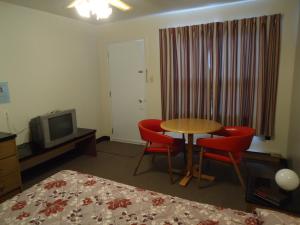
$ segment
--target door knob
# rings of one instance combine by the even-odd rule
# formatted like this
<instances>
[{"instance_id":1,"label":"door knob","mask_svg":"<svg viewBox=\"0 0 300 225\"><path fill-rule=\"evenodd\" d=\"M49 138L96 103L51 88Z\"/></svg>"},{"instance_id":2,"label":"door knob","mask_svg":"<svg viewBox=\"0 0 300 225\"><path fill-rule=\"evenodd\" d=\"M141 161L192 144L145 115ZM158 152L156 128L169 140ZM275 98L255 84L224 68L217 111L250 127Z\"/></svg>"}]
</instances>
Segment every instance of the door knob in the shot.
<instances>
[{"instance_id":1,"label":"door knob","mask_svg":"<svg viewBox=\"0 0 300 225\"><path fill-rule=\"evenodd\" d=\"M142 99L138 99L139 104L140 103L143 103L143 100Z\"/></svg>"}]
</instances>

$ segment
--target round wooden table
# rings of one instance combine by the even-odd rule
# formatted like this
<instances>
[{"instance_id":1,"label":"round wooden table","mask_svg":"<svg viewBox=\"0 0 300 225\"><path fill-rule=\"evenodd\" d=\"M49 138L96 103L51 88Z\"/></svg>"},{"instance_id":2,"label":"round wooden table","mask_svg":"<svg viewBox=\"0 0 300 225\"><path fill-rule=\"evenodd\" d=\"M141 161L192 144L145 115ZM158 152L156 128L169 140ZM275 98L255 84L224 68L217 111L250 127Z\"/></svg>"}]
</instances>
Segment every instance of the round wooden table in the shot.
<instances>
[{"instance_id":1,"label":"round wooden table","mask_svg":"<svg viewBox=\"0 0 300 225\"><path fill-rule=\"evenodd\" d=\"M180 185L185 186L186 186L192 177L193 175L193 135L196 134L205 134L217 131L221 129L222 125L219 123L215 121L202 119L186 118L184 119L174 119L165 121L161 123L161 127L165 130L179 133L188 134L187 158L187 172L185 176L180 182ZM204 179L209 177L204 175Z\"/></svg>"}]
</instances>

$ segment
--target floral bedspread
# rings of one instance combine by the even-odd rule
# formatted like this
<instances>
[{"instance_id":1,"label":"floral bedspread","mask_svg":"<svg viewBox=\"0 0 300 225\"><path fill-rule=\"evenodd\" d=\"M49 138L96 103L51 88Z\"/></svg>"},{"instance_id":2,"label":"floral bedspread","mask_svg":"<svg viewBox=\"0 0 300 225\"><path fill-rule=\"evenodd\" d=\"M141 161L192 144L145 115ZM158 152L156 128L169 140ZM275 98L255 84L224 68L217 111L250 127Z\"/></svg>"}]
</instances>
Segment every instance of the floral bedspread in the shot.
<instances>
[{"instance_id":1,"label":"floral bedspread","mask_svg":"<svg viewBox=\"0 0 300 225\"><path fill-rule=\"evenodd\" d=\"M48 178L0 205L0 225L30 224L34 225L45 224L57 225L78 224L104 224L159 225L183 224L194 225L257 225L261 223L255 215L230 209L226 209L210 205L199 203L130 186L94 176L73 171L66 170L58 173Z\"/></svg>"}]
</instances>

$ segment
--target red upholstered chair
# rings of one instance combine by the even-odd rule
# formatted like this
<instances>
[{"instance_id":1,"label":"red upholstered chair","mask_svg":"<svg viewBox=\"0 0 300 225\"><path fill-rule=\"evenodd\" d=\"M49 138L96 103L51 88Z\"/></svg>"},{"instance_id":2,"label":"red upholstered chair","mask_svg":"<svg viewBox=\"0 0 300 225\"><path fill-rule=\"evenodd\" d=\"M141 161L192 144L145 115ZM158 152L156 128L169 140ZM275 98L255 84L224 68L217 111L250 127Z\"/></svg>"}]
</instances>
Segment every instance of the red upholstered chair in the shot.
<instances>
[{"instance_id":1,"label":"red upholstered chair","mask_svg":"<svg viewBox=\"0 0 300 225\"><path fill-rule=\"evenodd\" d=\"M134 172L135 176L145 153L146 154L157 154L165 154L168 156L169 174L171 183L173 183L172 166L171 157L176 155L181 152L185 152L185 144L183 139L174 138L164 134L165 130L162 129L160 125L162 121L155 119L146 119L148 120L143 120L138 123L140 133L142 140L146 141L146 145L143 153L141 156L137 166Z\"/></svg>"},{"instance_id":2,"label":"red upholstered chair","mask_svg":"<svg viewBox=\"0 0 300 225\"><path fill-rule=\"evenodd\" d=\"M197 139L197 145L203 148L200 152L199 173L199 180L201 176L203 158L208 158L228 163L233 165L243 189L245 186L243 179L240 172L239 166L241 159L241 153L248 149L252 141L255 131L254 129L246 127L226 127L221 130L214 133L211 135L217 135L223 137L209 138L202 138Z\"/></svg>"}]
</instances>

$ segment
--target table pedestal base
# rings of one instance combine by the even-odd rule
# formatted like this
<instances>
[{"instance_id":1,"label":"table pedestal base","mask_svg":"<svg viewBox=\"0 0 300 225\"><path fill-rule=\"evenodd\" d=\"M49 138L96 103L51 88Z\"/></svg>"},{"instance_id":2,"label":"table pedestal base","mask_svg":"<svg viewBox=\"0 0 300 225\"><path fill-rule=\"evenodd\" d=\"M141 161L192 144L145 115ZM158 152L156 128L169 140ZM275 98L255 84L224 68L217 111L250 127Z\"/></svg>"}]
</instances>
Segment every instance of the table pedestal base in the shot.
<instances>
[{"instance_id":1,"label":"table pedestal base","mask_svg":"<svg viewBox=\"0 0 300 225\"><path fill-rule=\"evenodd\" d=\"M181 180L179 183L180 185L185 187L186 186L187 186L190 180L194 177L198 178L199 177L198 174L198 165L194 165L193 168L193 172L192 174L189 170L187 173ZM208 181L212 182L216 179L214 178L216 177L208 175L204 174L201 174L201 179L208 180Z\"/></svg>"}]
</instances>

